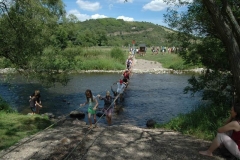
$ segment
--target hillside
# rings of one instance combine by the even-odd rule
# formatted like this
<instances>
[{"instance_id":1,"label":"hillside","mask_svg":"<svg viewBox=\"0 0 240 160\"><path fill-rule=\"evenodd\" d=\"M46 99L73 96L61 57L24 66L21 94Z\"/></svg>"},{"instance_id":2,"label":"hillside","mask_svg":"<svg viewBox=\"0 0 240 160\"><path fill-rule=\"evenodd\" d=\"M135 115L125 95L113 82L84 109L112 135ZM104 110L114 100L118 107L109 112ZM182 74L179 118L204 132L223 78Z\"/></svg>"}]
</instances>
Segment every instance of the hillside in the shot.
<instances>
[{"instance_id":1,"label":"hillside","mask_svg":"<svg viewBox=\"0 0 240 160\"><path fill-rule=\"evenodd\" d=\"M143 43L144 43L148 46L163 46L170 45L167 40L167 36L173 32L171 29L162 26L147 22L128 22L124 21L121 19L107 18L103 18L105 19L97 19L95 20L91 19L83 22L79 22L81 27L81 31L85 31L88 30L96 32L99 31L106 33L108 41L109 46L120 46L124 45L125 46L132 45L132 41L135 40L136 45Z\"/></svg>"}]
</instances>

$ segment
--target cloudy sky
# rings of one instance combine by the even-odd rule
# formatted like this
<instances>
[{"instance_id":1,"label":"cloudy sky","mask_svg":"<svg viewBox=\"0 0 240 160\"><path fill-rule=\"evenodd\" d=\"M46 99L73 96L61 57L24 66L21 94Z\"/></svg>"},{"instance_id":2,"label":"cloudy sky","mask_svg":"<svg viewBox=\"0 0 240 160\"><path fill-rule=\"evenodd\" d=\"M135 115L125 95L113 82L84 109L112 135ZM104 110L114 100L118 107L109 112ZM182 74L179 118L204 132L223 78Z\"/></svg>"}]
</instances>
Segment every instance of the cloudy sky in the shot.
<instances>
[{"instance_id":1,"label":"cloudy sky","mask_svg":"<svg viewBox=\"0 0 240 160\"><path fill-rule=\"evenodd\" d=\"M168 26L164 22L163 18L163 14L166 13L167 6L168 5L162 1L164 0L128 0L128 2L123 2L126 0L63 0L64 4L65 2L67 14L74 14L80 21L84 21L88 19L93 19L109 17L110 18L122 19L126 21L138 21L151 22L155 24L163 25L164 26Z\"/></svg>"}]
</instances>

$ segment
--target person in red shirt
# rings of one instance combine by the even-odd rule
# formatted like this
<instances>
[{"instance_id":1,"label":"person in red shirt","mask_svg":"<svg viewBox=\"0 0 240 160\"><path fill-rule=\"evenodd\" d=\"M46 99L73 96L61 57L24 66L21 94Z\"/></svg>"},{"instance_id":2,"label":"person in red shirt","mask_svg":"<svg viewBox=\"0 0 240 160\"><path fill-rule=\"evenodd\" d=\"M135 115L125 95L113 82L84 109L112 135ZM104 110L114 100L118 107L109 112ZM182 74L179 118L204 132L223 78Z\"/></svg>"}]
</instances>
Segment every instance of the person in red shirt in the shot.
<instances>
[{"instance_id":1,"label":"person in red shirt","mask_svg":"<svg viewBox=\"0 0 240 160\"><path fill-rule=\"evenodd\" d=\"M208 150L198 152L200 153L200 154L208 156L213 156L212 152L222 145L233 155L237 158L240 159L240 117L240 103L235 103L233 107L231 109L231 113L230 117L227 121L225 125L219 128L218 128L217 132L218 132L214 140L213 140L211 145L208 149Z\"/></svg>"}]
</instances>

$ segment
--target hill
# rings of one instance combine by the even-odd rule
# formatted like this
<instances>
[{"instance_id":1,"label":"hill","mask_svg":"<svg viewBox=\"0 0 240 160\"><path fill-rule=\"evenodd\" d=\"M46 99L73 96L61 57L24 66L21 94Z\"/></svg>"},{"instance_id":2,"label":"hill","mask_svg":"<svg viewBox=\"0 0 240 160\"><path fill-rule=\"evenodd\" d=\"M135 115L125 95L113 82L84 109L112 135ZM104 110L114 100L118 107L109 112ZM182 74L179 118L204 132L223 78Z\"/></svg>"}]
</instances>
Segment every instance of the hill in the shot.
<instances>
[{"instance_id":1,"label":"hill","mask_svg":"<svg viewBox=\"0 0 240 160\"><path fill-rule=\"evenodd\" d=\"M171 45L173 44L169 44L167 38L169 34L173 32L174 31L170 29L163 26L154 24L149 22L130 22L124 21L121 19L108 18L104 18L102 19L95 19L97 20L91 19L83 22L79 22L81 29L83 32L87 30L94 31L94 32L99 31L103 32L107 35L108 43L109 46L125 46L132 45L132 41L135 40L136 45L138 45L142 43L146 44L148 46L164 46Z\"/></svg>"}]
</instances>

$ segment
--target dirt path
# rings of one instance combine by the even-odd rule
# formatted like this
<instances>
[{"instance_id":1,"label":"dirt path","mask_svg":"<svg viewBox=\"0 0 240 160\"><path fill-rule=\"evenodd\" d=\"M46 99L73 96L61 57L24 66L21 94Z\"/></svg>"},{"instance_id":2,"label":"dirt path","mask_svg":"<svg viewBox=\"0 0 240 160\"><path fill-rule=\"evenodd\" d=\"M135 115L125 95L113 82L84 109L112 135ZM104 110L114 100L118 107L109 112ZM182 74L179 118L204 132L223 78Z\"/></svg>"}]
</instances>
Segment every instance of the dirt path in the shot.
<instances>
[{"instance_id":1,"label":"dirt path","mask_svg":"<svg viewBox=\"0 0 240 160\"><path fill-rule=\"evenodd\" d=\"M15 145L6 150L0 151L0 160L7 160L64 160L68 159L75 160L102 160L100 159L109 160L158 160L205 160L218 159L220 160L227 159L220 156L219 151L215 152L216 157L207 157L198 154L198 150L206 149L211 143L188 136L183 135L169 130L140 128L132 125L120 125L106 126L103 124L99 124L98 128L88 130L85 122L77 120L72 120L62 119L56 124L54 128L48 129L30 137L24 139ZM143 71L151 69L163 69L161 64L153 62L138 59L134 65L133 72L137 70L142 70Z\"/></svg>"},{"instance_id":2,"label":"dirt path","mask_svg":"<svg viewBox=\"0 0 240 160\"><path fill-rule=\"evenodd\" d=\"M158 62L150 61L142 59L134 59L134 62L132 72L137 73L144 73L149 72L147 73L152 72L156 73L159 72L167 72L167 73L173 70L169 69L167 69L162 67L162 64Z\"/></svg>"},{"instance_id":3,"label":"dirt path","mask_svg":"<svg viewBox=\"0 0 240 160\"><path fill-rule=\"evenodd\" d=\"M104 159L115 160L143 160L147 159L154 160L161 160L165 159L170 160L178 160L182 159L187 160L202 160L219 159L224 160L219 156L214 157L216 158L202 156L198 154L199 150L205 149L209 146L209 142L193 138L189 136L185 136L176 132L162 129L150 129L135 127L137 126L127 125L99 126L89 131L86 124L80 121L76 120L71 121L67 120L62 120L55 128L47 130L29 138L24 139L15 146L13 146L7 150L0 152L2 160L26 160L30 159L35 160L59 160L66 159L77 160L81 159L94 160ZM17 145L21 145L20 146L16 148Z\"/></svg>"}]
</instances>

